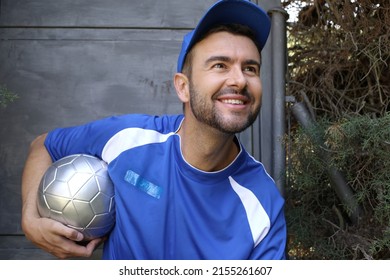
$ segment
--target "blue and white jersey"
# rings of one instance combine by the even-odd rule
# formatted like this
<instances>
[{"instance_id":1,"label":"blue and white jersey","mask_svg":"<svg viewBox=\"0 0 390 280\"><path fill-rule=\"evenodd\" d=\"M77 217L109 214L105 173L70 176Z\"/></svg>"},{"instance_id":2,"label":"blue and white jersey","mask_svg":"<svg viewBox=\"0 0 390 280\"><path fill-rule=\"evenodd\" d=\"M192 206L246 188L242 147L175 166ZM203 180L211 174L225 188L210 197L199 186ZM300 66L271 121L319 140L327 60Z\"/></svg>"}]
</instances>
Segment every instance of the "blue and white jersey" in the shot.
<instances>
[{"instance_id":1,"label":"blue and white jersey","mask_svg":"<svg viewBox=\"0 0 390 280\"><path fill-rule=\"evenodd\" d=\"M96 156L107 162L110 176L115 186L116 224L104 245L103 258L110 259L285 259L286 227L283 209L284 201L271 177L267 174L262 164L249 155L242 146L239 154L231 164L222 170L215 172L205 172L190 165L181 154L180 137L177 132L184 117L180 115L167 116L123 115L92 122L81 126L56 129L48 134L45 144L54 162L67 155L82 153Z\"/></svg>"}]
</instances>

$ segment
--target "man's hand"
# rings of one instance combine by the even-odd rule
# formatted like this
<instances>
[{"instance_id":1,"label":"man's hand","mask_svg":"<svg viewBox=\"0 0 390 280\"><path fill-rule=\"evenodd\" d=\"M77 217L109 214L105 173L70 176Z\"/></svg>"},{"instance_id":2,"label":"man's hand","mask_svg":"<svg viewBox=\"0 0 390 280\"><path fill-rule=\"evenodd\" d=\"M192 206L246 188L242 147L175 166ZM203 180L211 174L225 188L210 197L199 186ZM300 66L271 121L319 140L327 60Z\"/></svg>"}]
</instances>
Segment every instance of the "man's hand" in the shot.
<instances>
[{"instance_id":1,"label":"man's hand","mask_svg":"<svg viewBox=\"0 0 390 280\"><path fill-rule=\"evenodd\" d=\"M27 238L33 242L36 245L46 251L61 259L82 257L83 258L90 258L93 252L104 240L103 238L99 238L89 241L85 246L78 243L84 239L83 234L60 223L51 219L37 217L28 221L28 225L24 222L23 229Z\"/></svg>"}]
</instances>

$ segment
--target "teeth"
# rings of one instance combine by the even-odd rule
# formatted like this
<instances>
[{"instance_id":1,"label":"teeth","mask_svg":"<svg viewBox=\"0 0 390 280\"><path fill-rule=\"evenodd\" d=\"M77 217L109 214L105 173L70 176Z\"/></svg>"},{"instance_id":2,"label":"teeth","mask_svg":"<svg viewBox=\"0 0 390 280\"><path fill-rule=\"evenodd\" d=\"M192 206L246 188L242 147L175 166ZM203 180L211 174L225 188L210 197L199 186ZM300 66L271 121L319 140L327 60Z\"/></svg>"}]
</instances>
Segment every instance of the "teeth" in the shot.
<instances>
[{"instance_id":1,"label":"teeth","mask_svg":"<svg viewBox=\"0 0 390 280\"><path fill-rule=\"evenodd\" d=\"M244 104L244 102L240 100L232 99L223 99L222 102L224 103L231 104L235 104L240 105Z\"/></svg>"}]
</instances>

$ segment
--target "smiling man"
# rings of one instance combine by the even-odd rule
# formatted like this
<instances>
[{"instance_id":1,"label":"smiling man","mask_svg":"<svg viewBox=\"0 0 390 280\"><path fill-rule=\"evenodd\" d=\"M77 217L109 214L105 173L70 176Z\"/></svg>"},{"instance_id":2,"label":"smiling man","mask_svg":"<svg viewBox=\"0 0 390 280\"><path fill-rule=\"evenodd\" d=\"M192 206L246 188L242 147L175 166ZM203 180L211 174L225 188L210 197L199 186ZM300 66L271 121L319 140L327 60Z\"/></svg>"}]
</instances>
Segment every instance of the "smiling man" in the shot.
<instances>
[{"instance_id":1,"label":"smiling man","mask_svg":"<svg viewBox=\"0 0 390 280\"><path fill-rule=\"evenodd\" d=\"M262 88L260 76L261 54L269 33L270 21L265 12L255 4L241 0L223 0L217 2L208 10L195 29L185 36L179 56L177 71L174 78L174 83L179 99L184 103L184 114L159 116L137 115L125 115L98 120L81 126L57 129L38 137L32 144L23 175L22 186L23 206L22 225L27 237L40 247L60 258L77 257L89 257L102 239L96 239L83 246L77 242L83 239L82 234L59 223L39 216L36 207L37 190L41 176L52 162L70 154L82 153L96 156L107 162L110 176L115 186L116 224L105 240L103 258L108 259L285 259L286 227L283 210L284 202L274 182L264 169L263 165L246 152L236 135L250 126L257 117L261 106Z\"/></svg>"}]
</instances>

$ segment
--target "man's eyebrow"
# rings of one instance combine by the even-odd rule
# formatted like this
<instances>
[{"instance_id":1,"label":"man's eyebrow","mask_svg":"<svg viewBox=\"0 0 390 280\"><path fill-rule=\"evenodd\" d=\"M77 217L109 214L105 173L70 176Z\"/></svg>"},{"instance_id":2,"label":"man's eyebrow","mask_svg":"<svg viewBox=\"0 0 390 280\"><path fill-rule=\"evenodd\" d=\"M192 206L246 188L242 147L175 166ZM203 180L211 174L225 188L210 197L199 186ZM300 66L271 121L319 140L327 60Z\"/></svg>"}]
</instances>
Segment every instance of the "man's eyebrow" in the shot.
<instances>
[{"instance_id":1,"label":"man's eyebrow","mask_svg":"<svg viewBox=\"0 0 390 280\"><path fill-rule=\"evenodd\" d=\"M226 56L211 56L205 61L205 65L207 65L214 62L218 61L227 62L231 62L232 60L230 57ZM249 60L245 60L243 64L246 65L255 65L259 67L260 69L261 65L261 62L258 61L253 59L247 59Z\"/></svg>"},{"instance_id":2,"label":"man's eyebrow","mask_svg":"<svg viewBox=\"0 0 390 280\"><path fill-rule=\"evenodd\" d=\"M230 62L232 59L230 57L226 56L213 56L209 57L205 62L205 65L207 65L214 62L219 61L226 62Z\"/></svg>"},{"instance_id":3,"label":"man's eyebrow","mask_svg":"<svg viewBox=\"0 0 390 280\"><path fill-rule=\"evenodd\" d=\"M248 59L250 60L246 60L244 64L247 65L255 65L259 67L260 69L261 65L261 60L260 62L252 59Z\"/></svg>"}]
</instances>

